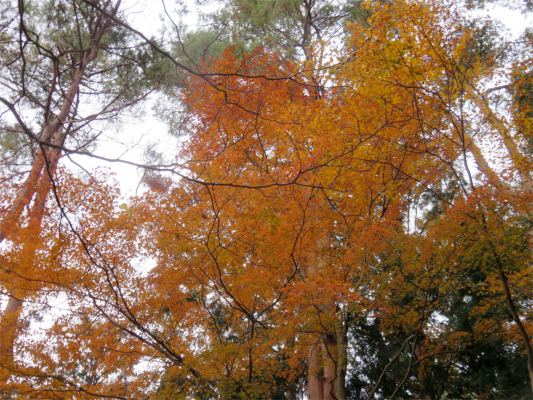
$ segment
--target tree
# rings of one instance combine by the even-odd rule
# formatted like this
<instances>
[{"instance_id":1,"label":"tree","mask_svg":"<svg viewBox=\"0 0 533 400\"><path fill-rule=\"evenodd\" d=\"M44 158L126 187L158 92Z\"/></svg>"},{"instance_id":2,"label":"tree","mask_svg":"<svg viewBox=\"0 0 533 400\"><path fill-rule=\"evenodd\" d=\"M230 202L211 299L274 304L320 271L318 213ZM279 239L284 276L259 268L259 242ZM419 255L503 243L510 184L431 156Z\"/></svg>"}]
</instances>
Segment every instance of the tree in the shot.
<instances>
[{"instance_id":1,"label":"tree","mask_svg":"<svg viewBox=\"0 0 533 400\"><path fill-rule=\"evenodd\" d=\"M510 47L499 41L490 24L463 18L457 10L434 3L399 2L369 5L370 21L349 24L345 43L327 66L328 45L316 43L322 58L307 55L288 57L280 52L281 44L250 47L250 52L228 48L216 58L197 62L175 91L187 109L187 140L180 141L179 158L167 166L150 166L145 181L151 189L123 202L106 175L86 181L61 170L52 182L61 217L43 212L46 222L22 227L6 257L11 271L19 273L16 249L33 246L31 265L43 265L36 292L44 300L48 290L69 300L69 308L36 338L23 337L28 361L16 366L21 373L5 384L11 394L37 397L72 389L78 397L153 398L295 398L303 394L318 399L523 395L527 390L523 360L531 354L529 283L531 252L526 240L530 230L529 105L527 74L530 56L517 57L512 71L506 65ZM481 356L517 369L515 388L502 381L489 393L489 384L475 373ZM268 3L234 4L236 10L254 16L248 29L278 31L292 15L283 12L256 24L262 5L285 6ZM108 12L88 4L88 9L140 38L175 67L182 65L154 41L148 41ZM502 162L490 160L486 142L501 142ZM485 88L486 81L497 78L507 80L503 88ZM29 242L26 235L31 227L40 231L40 242ZM346 9L320 3L327 17ZM494 107L496 99L509 105L510 115ZM510 95L492 97L507 88ZM472 173L476 162L481 173Z\"/></svg>"},{"instance_id":2,"label":"tree","mask_svg":"<svg viewBox=\"0 0 533 400\"><path fill-rule=\"evenodd\" d=\"M372 208L377 206L382 218L387 214L386 222L378 218L370 221L368 227L391 224L400 233L410 211L424 212L424 205L416 202L425 191L437 195L441 203L440 218L453 218L459 225L468 223L460 215L475 219L467 226L479 235L483 232L483 244L492 248L496 232L489 229L488 214L475 208L467 212L464 204L478 203L481 208L491 196L512 197L519 215L527 215L519 211L527 198L527 192L501 190L498 194L483 188L470 171L467 153L473 154L482 172L489 176L490 172L481 148L466 130L465 126L477 128L476 140L497 131L495 115L480 103L479 97L462 88L486 77L500 73L498 61L503 62L497 51L481 47L486 27L477 28L449 10L434 5L406 4L401 3L395 6L384 6L375 12L373 26L367 30L363 25L353 36L353 62L341 65L332 75L347 88L322 99L328 112L321 112L321 105L314 100L308 102L311 112L297 114L305 124L301 134L297 126L283 127L282 133L290 137L289 148L269 145L263 151L263 132L268 132L270 138L275 137L276 127L250 113L247 121L246 113L221 103L202 103L200 126L195 134L207 133L191 145L201 153L188 154L189 158L202 160L194 170L210 185L247 185L258 188L266 186L266 177L273 172L272 185L311 185L304 177L313 171L313 178L319 188L331 190L350 187L350 196L326 195L327 204L344 217L363 207L356 203L362 199L353 193L366 186L371 206L369 217L373 219ZM430 308L417 316L409 334L412 346L411 359L415 360L419 351L430 316L439 310ZM363 175L367 185L346 186L348 182L359 182L361 178L345 171L353 160L387 178L384 190L377 182L369 184L369 174ZM418 240L421 244L419 248L424 261L411 266L413 273L432 264L429 247L422 243L435 240L423 225ZM262 93L263 84L244 86L220 83L238 96ZM348 132L350 120L360 138L356 147L335 136L335 132ZM505 274L497 268L502 290L511 311L515 302L522 303L526 298L513 300L508 292ZM446 268L464 265L449 247L442 255ZM440 19L441 14L453 20L453 29L462 28L463 36L448 35ZM513 320L522 332L523 343L527 354L530 340L515 312ZM291 160L290 150L299 157L293 164L269 164L268 160ZM266 120L289 123L299 120L280 117L284 114L278 112ZM459 271L450 276L449 287L455 287L463 276ZM320 132L329 132L331 143L313 135L316 126ZM513 166L523 182L528 182L526 170L519 171L521 162ZM450 186L461 189L448 199L440 193L450 190ZM437 216L428 212L426 226L432 226ZM426 282L422 295L427 296L432 290L432 282ZM467 104L478 108L482 113L467 113ZM337 115L342 124L342 130L331 117ZM281 174L278 170L292 168L294 173ZM463 250L467 252L474 242L466 241ZM441 303L452 293L440 293ZM502 136L512 149L512 139L508 136ZM316 245L307 245L307 250L311 255ZM491 251L495 264L499 257L496 251ZM265 153L254 158L252 149ZM410 367L400 383L401 387L409 375ZM209 97L197 90L198 99ZM276 105L276 99L269 99L265 104ZM263 101L252 98L253 103L263 105ZM517 277L517 288L525 282ZM497 225L503 221L492 214ZM459 239L446 238L448 244ZM332 179L326 170L335 171ZM383 280L398 280L387 275ZM319 313L328 314L326 306ZM341 97L338 108L333 104ZM381 287L378 292L385 294L385 288ZM415 41L424 45L413 47Z\"/></svg>"},{"instance_id":3,"label":"tree","mask_svg":"<svg viewBox=\"0 0 533 400\"><path fill-rule=\"evenodd\" d=\"M479 170L486 179L485 184L492 185L503 199L512 193L513 203L517 205L516 213L525 219L529 219L529 203L527 199L531 192L530 161L527 154L520 150L520 144L528 134L510 124L492 108L489 97L493 92L513 86L513 73L504 72L505 47L492 46L488 34L490 27L485 25L460 38L451 37L451 43L444 39L448 32L428 21L422 26L422 17L415 22L405 8L417 9L419 5L400 9L403 17L389 21L405 29L405 34L400 30L388 30L386 23L375 25L384 28L385 37L375 42L379 49L376 53L370 53L371 59L381 64L365 70L381 69L387 72L386 84L400 91L407 91L415 103L414 115L435 144L434 136L448 146L438 150L428 149L426 140L423 147L430 151L456 175L461 175L453 164L459 160L453 154L461 154L467 185L463 186L464 196L477 198L483 184L476 181L468 163L467 154L471 154ZM528 360L532 359L530 333L527 333L516 310L507 278L507 273L495 246L494 236L496 232L489 229L488 216L482 213L479 218L486 224L486 234L494 239L488 238L497 267L496 271L513 320L521 334ZM510 182L497 175L481 149L487 139L500 144L505 151L502 155L508 162ZM445 113L453 129L441 128L435 119L421 114L423 104L423 113L439 108ZM484 89L479 88L485 78L507 80L511 86ZM418 68L418 52L424 53L423 70ZM417 46L413 46L413 37L408 34L414 29L417 34ZM446 80L435 85L433 74ZM392 103L390 107L407 110ZM517 65L521 65L523 61L517 61Z\"/></svg>"},{"instance_id":4,"label":"tree","mask_svg":"<svg viewBox=\"0 0 533 400\"><path fill-rule=\"evenodd\" d=\"M127 31L119 29L113 20L98 13L81 1L53 1L37 4L21 1L16 5L7 2L2 12L2 79L3 94L0 99L13 123L2 138L14 155L22 159L26 164L13 168L14 174L5 173L3 177L3 191L14 200L5 202L0 230L0 240L8 244L3 254L4 264L2 275L3 286L9 300L1 321L3 339L0 352L2 384L7 391L6 382L17 368L13 353L23 305L27 297L39 292L42 282L48 281L47 271L36 267L36 261L47 242L41 237L43 218L47 218L46 205L51 189L57 201L57 186L53 183L63 146L72 146L76 152L87 153L98 136L97 130L110 119L115 120L124 110L140 101L156 83L146 84L146 80L129 78L133 71L142 68L148 73L146 48L133 41ZM119 17L120 1L98 3L114 17ZM88 102L93 107L100 105L101 109L89 109ZM4 153L9 163L9 153Z\"/></svg>"},{"instance_id":5,"label":"tree","mask_svg":"<svg viewBox=\"0 0 533 400\"><path fill-rule=\"evenodd\" d=\"M251 52L259 46L265 46L270 49L278 51L283 59L292 60L302 57L309 61L315 59L321 44L343 36L347 21L359 20L364 21L369 15L360 1L286 0L279 1L267 0L257 0L246 2L230 0L220 10L202 16L209 29L187 33L181 46L184 57L190 57L190 61L198 64L203 59L219 58L227 47L235 46L238 53Z\"/></svg>"}]
</instances>

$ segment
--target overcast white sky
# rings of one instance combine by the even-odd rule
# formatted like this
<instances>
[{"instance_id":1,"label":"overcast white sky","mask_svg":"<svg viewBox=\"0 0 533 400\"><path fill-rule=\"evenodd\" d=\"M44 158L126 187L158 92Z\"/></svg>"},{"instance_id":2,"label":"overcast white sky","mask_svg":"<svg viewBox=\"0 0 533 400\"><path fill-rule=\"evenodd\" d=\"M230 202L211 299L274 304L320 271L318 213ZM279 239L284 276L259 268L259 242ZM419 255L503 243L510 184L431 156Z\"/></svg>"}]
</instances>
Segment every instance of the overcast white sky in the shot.
<instances>
[{"instance_id":1,"label":"overcast white sky","mask_svg":"<svg viewBox=\"0 0 533 400\"><path fill-rule=\"evenodd\" d=\"M155 117L153 110L156 100L154 95L146 103L144 108L135 118L123 124L118 135L111 129L100 136L100 143L97 154L109 158L119 158L135 162L142 163L144 151L156 143L155 150L169 155L173 154L176 147L176 138L169 137L166 124ZM131 26L140 31L148 37L160 37L166 31L174 29L169 17L178 25L188 30L195 30L199 25L199 19L194 0L186 0L177 5L175 0L122 0L122 7L127 17L127 21ZM125 196L134 194L138 187L144 171L132 166L120 163L109 163L84 156L72 156L72 159L90 171L102 166L109 168L115 173ZM209 5L201 7L200 11L207 12L213 10L220 4L216 1L212 1Z\"/></svg>"}]
</instances>

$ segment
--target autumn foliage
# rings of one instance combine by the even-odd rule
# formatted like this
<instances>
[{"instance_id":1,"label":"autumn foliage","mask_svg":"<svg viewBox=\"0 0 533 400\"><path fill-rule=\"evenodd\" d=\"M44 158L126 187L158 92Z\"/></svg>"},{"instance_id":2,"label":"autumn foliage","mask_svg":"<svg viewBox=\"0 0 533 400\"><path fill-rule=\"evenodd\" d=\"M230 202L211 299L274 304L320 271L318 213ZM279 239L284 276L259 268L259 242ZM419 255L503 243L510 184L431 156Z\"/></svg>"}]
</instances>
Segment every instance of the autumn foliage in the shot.
<instances>
[{"instance_id":1,"label":"autumn foliage","mask_svg":"<svg viewBox=\"0 0 533 400\"><path fill-rule=\"evenodd\" d=\"M349 23L344 46L318 43L306 61L290 61L268 45L244 54L234 47L199 66L199 74L190 74L178 100L186 106L186 140L180 141L175 168L152 168L144 193L124 200L112 175L103 169L88 178L80 178L63 166L40 177L49 185L26 203L16 219L9 219L15 195L25 189L24 184L2 180L2 237L0 279L2 293L24 301L24 307L2 316L1 393L7 399L39 398L224 399L332 399L385 398L520 398L531 395L533 376L531 278L533 232L531 226L533 185L531 179L531 40L523 45L526 51L512 59L507 48L490 42L490 21L472 21L437 2L397 1L367 5L372 16L367 23ZM493 385L476 381L480 358L486 353L512 371L507 378L495 365L487 369Z\"/></svg>"}]
</instances>

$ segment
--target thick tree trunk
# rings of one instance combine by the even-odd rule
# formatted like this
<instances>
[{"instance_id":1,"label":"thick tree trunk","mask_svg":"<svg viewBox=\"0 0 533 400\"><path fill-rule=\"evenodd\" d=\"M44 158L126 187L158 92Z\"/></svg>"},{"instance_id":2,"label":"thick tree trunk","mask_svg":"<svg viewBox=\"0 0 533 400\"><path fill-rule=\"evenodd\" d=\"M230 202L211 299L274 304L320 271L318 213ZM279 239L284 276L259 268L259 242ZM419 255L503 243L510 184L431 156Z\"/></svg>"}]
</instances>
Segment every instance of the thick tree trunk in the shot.
<instances>
[{"instance_id":1,"label":"thick tree trunk","mask_svg":"<svg viewBox=\"0 0 533 400\"><path fill-rule=\"evenodd\" d=\"M293 382L293 384L291 384L289 388L286 392L286 400L297 400L296 386Z\"/></svg>"},{"instance_id":2,"label":"thick tree trunk","mask_svg":"<svg viewBox=\"0 0 533 400\"><path fill-rule=\"evenodd\" d=\"M33 263L36 253L35 243L40 234L42 221L45 211L46 200L49 194L53 178L60 156L60 150L56 148L51 148L46 151L40 152L33 165L29 175L2 223L0 230L0 242L9 237L13 226L17 223L24 210L33 199L28 223L25 229L27 240L22 251L25 261L16 274L23 276L31 276L35 267ZM10 377L16 370L14 348L26 295L25 284L20 278L11 282L10 297L8 304L0 319L0 336L1 340L0 349L0 387L5 387ZM65 140L62 125L58 125L57 131L44 135L48 142L60 145ZM79 86L79 81L74 83L77 89ZM63 102L70 102L66 98Z\"/></svg>"},{"instance_id":3,"label":"thick tree trunk","mask_svg":"<svg viewBox=\"0 0 533 400\"><path fill-rule=\"evenodd\" d=\"M345 394L346 356L346 347L347 337L345 329L341 329L335 334L326 334L321 338L321 342L314 345L309 354L308 363L308 396L309 400L345 400L346 396Z\"/></svg>"},{"instance_id":4,"label":"thick tree trunk","mask_svg":"<svg viewBox=\"0 0 533 400\"><path fill-rule=\"evenodd\" d=\"M309 400L332 400L345 399L346 344L347 339L346 328L343 319L337 327L323 328L327 332L321 332L320 336L310 351L308 361L308 396ZM319 304L315 306L318 313L331 316L335 314L336 302L332 299L326 303ZM326 264L319 256L316 264L312 264L309 269L309 277L318 276L326 268ZM327 247L330 243L327 243L323 246ZM323 240L321 236L319 242Z\"/></svg>"},{"instance_id":5,"label":"thick tree trunk","mask_svg":"<svg viewBox=\"0 0 533 400\"><path fill-rule=\"evenodd\" d=\"M323 369L321 357L321 347L320 343L315 343L317 344L313 345L310 351L308 361L308 385L307 392L309 400L324 400L324 382Z\"/></svg>"},{"instance_id":6,"label":"thick tree trunk","mask_svg":"<svg viewBox=\"0 0 533 400\"><path fill-rule=\"evenodd\" d=\"M345 321L341 321L343 322L337 330L337 351L336 372L335 389L335 393L337 400L346 400L346 381L347 359L347 325Z\"/></svg>"},{"instance_id":7,"label":"thick tree trunk","mask_svg":"<svg viewBox=\"0 0 533 400\"><path fill-rule=\"evenodd\" d=\"M335 391L335 384L337 380L336 371L336 365L334 357L336 357L337 345L337 339L335 335L331 334L325 334L322 343L323 364L324 376L324 385L323 383L324 391L324 400L336 400L337 398Z\"/></svg>"}]
</instances>

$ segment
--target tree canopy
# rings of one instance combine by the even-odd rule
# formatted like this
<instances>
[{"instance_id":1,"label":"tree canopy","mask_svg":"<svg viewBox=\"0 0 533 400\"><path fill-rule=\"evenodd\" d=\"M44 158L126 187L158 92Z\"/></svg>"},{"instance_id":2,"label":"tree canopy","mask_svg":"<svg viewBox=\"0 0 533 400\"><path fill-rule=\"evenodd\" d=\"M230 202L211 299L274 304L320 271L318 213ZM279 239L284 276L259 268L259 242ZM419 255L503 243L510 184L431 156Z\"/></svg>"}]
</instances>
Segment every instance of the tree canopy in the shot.
<instances>
[{"instance_id":1,"label":"tree canopy","mask_svg":"<svg viewBox=\"0 0 533 400\"><path fill-rule=\"evenodd\" d=\"M363 399L531 399L533 395L532 211L532 36L527 29L520 38L508 39L499 24L469 12L474 3L427 1L226 0L218 11L203 16L205 27L187 31L173 19L164 37L149 37L128 23L128 9L118 0L22 0L3 4L0 14L0 116L0 242L0 392L5 399ZM163 155L150 159L108 158L101 154L103 133L117 128L117 137L129 137L119 124L143 113L146 99L157 101L158 119L167 122L173 141ZM119 183L106 165L121 162L139 168L142 186L134 195L121 195ZM86 170L76 154L101 161L101 169Z\"/></svg>"}]
</instances>

